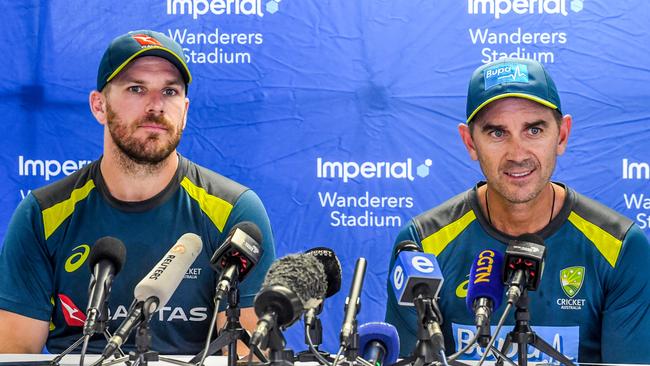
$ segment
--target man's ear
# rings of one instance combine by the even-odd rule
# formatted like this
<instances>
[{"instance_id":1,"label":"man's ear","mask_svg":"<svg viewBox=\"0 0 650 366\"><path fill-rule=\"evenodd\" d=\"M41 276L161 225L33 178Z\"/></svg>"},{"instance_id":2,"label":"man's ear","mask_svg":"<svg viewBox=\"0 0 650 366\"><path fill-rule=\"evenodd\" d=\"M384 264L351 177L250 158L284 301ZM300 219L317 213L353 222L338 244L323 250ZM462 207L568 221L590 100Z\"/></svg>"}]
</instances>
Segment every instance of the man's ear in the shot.
<instances>
[{"instance_id":1,"label":"man's ear","mask_svg":"<svg viewBox=\"0 0 650 366\"><path fill-rule=\"evenodd\" d=\"M557 155L562 155L565 151L567 147L569 136L571 131L572 123L572 116L568 114L562 117L562 121L559 127L558 145L556 149Z\"/></svg>"},{"instance_id":2,"label":"man's ear","mask_svg":"<svg viewBox=\"0 0 650 366\"><path fill-rule=\"evenodd\" d=\"M458 124L458 129L462 140L472 160L478 160L478 156L471 133L471 130L468 124L463 123Z\"/></svg>"},{"instance_id":3,"label":"man's ear","mask_svg":"<svg viewBox=\"0 0 650 366\"><path fill-rule=\"evenodd\" d=\"M100 92L94 89L89 96L89 103L90 109L92 113L98 122L104 126L107 122L107 108L106 99L104 95Z\"/></svg>"}]
</instances>

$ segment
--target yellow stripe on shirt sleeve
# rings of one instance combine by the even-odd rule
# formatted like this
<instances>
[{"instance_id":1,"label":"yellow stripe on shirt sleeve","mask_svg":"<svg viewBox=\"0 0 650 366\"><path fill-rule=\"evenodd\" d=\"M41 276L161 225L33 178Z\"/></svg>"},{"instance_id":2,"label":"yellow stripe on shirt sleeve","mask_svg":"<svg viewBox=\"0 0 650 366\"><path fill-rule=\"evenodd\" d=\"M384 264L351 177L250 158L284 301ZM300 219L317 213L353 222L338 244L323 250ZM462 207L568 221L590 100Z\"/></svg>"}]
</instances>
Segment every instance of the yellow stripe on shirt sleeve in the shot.
<instances>
[{"instance_id":1,"label":"yellow stripe on shirt sleeve","mask_svg":"<svg viewBox=\"0 0 650 366\"><path fill-rule=\"evenodd\" d=\"M453 240L472 222L476 219L475 213L471 210L457 220L445 226L433 234L422 240L422 244L423 248L426 253L431 253L437 256L446 248L449 243Z\"/></svg>"},{"instance_id":2,"label":"yellow stripe on shirt sleeve","mask_svg":"<svg viewBox=\"0 0 650 366\"><path fill-rule=\"evenodd\" d=\"M194 184L185 176L181 182L181 186L185 189L189 196L196 201L201 209L210 219L219 230L219 231L223 232L226 222L233 208L233 205L217 196L211 195L204 189Z\"/></svg>"},{"instance_id":3,"label":"yellow stripe on shirt sleeve","mask_svg":"<svg viewBox=\"0 0 650 366\"><path fill-rule=\"evenodd\" d=\"M586 220L574 212L569 213L568 220L591 241L601 254L614 269L622 247L622 241L617 239L613 236L598 226Z\"/></svg>"},{"instance_id":4,"label":"yellow stripe on shirt sleeve","mask_svg":"<svg viewBox=\"0 0 650 366\"><path fill-rule=\"evenodd\" d=\"M54 232L74 211L76 204L87 197L95 186L94 181L92 180L88 180L85 185L72 191L68 199L58 203L55 205L42 211L45 239L47 240Z\"/></svg>"}]
</instances>

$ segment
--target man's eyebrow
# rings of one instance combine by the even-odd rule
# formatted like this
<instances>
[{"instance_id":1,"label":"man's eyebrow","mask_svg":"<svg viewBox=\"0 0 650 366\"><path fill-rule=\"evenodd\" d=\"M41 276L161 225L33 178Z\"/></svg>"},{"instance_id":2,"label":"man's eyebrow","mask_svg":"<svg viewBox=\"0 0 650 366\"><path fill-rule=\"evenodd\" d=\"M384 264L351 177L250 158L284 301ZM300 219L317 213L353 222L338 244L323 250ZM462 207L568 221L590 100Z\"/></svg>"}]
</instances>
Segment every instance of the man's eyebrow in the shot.
<instances>
[{"instance_id":1,"label":"man's eyebrow","mask_svg":"<svg viewBox=\"0 0 650 366\"><path fill-rule=\"evenodd\" d=\"M486 132L491 131L496 129L500 130L504 130L507 128L501 124L487 121L480 128L481 132ZM530 122L524 122L524 128L527 129L533 127L546 127L549 123L548 121L541 119Z\"/></svg>"},{"instance_id":2,"label":"man's eyebrow","mask_svg":"<svg viewBox=\"0 0 650 366\"><path fill-rule=\"evenodd\" d=\"M496 123L490 122L488 121L483 124L480 129L481 129L481 132L485 132L495 130L495 129L504 130L506 129L504 125Z\"/></svg>"}]
</instances>

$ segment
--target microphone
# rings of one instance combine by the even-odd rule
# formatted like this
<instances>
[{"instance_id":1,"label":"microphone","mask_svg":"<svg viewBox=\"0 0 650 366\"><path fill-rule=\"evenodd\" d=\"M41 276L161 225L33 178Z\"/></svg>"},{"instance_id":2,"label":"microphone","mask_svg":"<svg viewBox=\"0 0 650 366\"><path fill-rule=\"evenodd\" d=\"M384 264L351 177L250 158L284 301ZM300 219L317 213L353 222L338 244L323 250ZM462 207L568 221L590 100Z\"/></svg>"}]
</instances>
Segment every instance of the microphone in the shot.
<instances>
[{"instance_id":1,"label":"microphone","mask_svg":"<svg viewBox=\"0 0 650 366\"><path fill-rule=\"evenodd\" d=\"M498 309L502 301L504 290L504 285L501 278L503 271L503 255L499 252L487 249L479 253L479 254L473 262L471 267L466 304L469 312L475 315L475 322L479 335L478 342L481 347L486 347L491 336L490 327L490 321L491 315L494 310Z\"/></svg>"},{"instance_id":2,"label":"microphone","mask_svg":"<svg viewBox=\"0 0 650 366\"><path fill-rule=\"evenodd\" d=\"M368 361L374 366L391 365L395 363L399 355L400 347L399 335L395 327L391 324L383 322L369 322L360 325L358 330L359 336L359 348L362 358Z\"/></svg>"},{"instance_id":3,"label":"microphone","mask_svg":"<svg viewBox=\"0 0 650 366\"><path fill-rule=\"evenodd\" d=\"M364 279L367 262L364 257L357 259L353 276L353 280L350 289L350 291L345 303L345 315L340 334L340 340L341 346L347 347L350 343L356 326L356 317L360 307L360 295Z\"/></svg>"},{"instance_id":4,"label":"microphone","mask_svg":"<svg viewBox=\"0 0 650 366\"><path fill-rule=\"evenodd\" d=\"M532 291L536 290L540 282L544 267L545 251L546 249L542 238L534 234L523 234L515 240L511 241L506 250L505 256L504 283L509 287L506 293L507 301L513 304L517 302L521 294L525 290Z\"/></svg>"},{"instance_id":5,"label":"microphone","mask_svg":"<svg viewBox=\"0 0 650 366\"><path fill-rule=\"evenodd\" d=\"M305 254L293 254L279 259L271 265L267 273L261 289L254 299L254 309L259 318L256 328L251 337L251 346L258 346L267 335L270 330L277 327L285 327L290 325L298 319L303 312L319 305L326 294L326 280L323 266L313 255Z\"/></svg>"},{"instance_id":6,"label":"microphone","mask_svg":"<svg viewBox=\"0 0 650 366\"><path fill-rule=\"evenodd\" d=\"M222 273L216 287L215 299L221 300L228 292L235 277L240 283L250 271L259 261L263 253L263 250L260 244L262 241L262 235L258 226L250 221L245 221L235 225L230 231L223 243L211 258L210 263L211 267L216 271Z\"/></svg>"},{"instance_id":7,"label":"microphone","mask_svg":"<svg viewBox=\"0 0 650 366\"><path fill-rule=\"evenodd\" d=\"M110 295L113 279L120 271L125 261L126 253L125 245L117 238L107 236L101 238L96 241L91 250L88 259L88 263L92 274L89 286L89 299L86 313L87 317L84 324L83 333L84 336L93 335L97 330L97 322L106 320L108 315L107 310L108 300Z\"/></svg>"},{"instance_id":8,"label":"microphone","mask_svg":"<svg viewBox=\"0 0 650 366\"><path fill-rule=\"evenodd\" d=\"M414 306L414 299L418 296L434 299L436 298L442 286L444 279L436 258L433 254L424 253L416 243L407 240L399 243L396 249L397 258L396 258L391 276L391 282L394 292L399 304L405 306Z\"/></svg>"},{"instance_id":9,"label":"microphone","mask_svg":"<svg viewBox=\"0 0 650 366\"><path fill-rule=\"evenodd\" d=\"M326 289L325 298L329 298L340 291L342 272L340 262L332 249L324 247L317 247L308 250L304 253L306 254L314 256L323 266L326 279ZM322 310L322 305L307 311L304 316L305 324L310 327L312 326L317 316Z\"/></svg>"},{"instance_id":10,"label":"microphone","mask_svg":"<svg viewBox=\"0 0 650 366\"><path fill-rule=\"evenodd\" d=\"M180 237L176 243L153 268L138 284L133 291L135 299L125 319L117 329L102 352L101 358L105 359L111 356L124 342L128 337L132 329L144 322L149 321L148 317L160 308L164 307L182 280L186 272L202 250L202 240L197 234L187 233Z\"/></svg>"},{"instance_id":11,"label":"microphone","mask_svg":"<svg viewBox=\"0 0 650 366\"><path fill-rule=\"evenodd\" d=\"M392 288L399 305L408 306L415 306L417 311L419 320L435 346L440 350L444 350L444 339L440 325L442 318L435 300L442 286L444 279L435 255L422 252L421 248L415 242L407 240L399 243L396 248L396 260L390 277Z\"/></svg>"}]
</instances>

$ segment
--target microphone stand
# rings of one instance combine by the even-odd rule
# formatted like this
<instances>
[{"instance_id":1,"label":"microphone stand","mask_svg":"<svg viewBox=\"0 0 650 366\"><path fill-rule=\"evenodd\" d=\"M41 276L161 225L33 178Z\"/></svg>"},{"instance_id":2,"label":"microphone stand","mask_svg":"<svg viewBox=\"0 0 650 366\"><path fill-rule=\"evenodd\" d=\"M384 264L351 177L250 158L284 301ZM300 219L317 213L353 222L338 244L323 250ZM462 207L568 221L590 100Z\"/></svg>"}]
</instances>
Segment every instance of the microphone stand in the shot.
<instances>
[{"instance_id":1,"label":"microphone stand","mask_svg":"<svg viewBox=\"0 0 650 366\"><path fill-rule=\"evenodd\" d=\"M294 352L289 349L285 349L286 341L281 331L277 326L273 326L269 331L268 336L263 340L261 345L263 349L269 348L269 362L266 366L294 366Z\"/></svg>"},{"instance_id":2,"label":"microphone stand","mask_svg":"<svg viewBox=\"0 0 650 366\"><path fill-rule=\"evenodd\" d=\"M330 362L333 360L329 353L321 350L318 348L322 343L322 323L318 315L322 312L323 306L321 302L315 310L311 325L308 325L305 330L305 342L309 347L313 346L313 351L309 349L301 352L296 355L296 361L303 362L320 362L317 356L312 352L316 352L326 360ZM306 315L305 316L305 324L307 322Z\"/></svg>"},{"instance_id":3,"label":"microphone stand","mask_svg":"<svg viewBox=\"0 0 650 366\"><path fill-rule=\"evenodd\" d=\"M439 324L442 317L439 310L435 304L433 299L419 296L414 299L414 305L415 305L418 317L418 325L417 336L418 340L414 349L412 355L394 364L393 366L402 366L409 365L418 366L447 364L447 360L442 358L444 357L444 350L439 343L433 340L440 332ZM466 366L466 364L452 359L448 364L459 366Z\"/></svg>"},{"instance_id":4,"label":"microphone stand","mask_svg":"<svg viewBox=\"0 0 650 366\"><path fill-rule=\"evenodd\" d=\"M516 304L515 319L516 321L515 326L511 332L509 332L502 347L498 358L495 365L502 366L504 361L504 356L512 343L518 344L518 366L527 366L527 353L528 345L530 345L563 364L567 366L576 366L570 360L555 349L535 333L529 325L530 315L528 308L529 302L528 292L525 287Z\"/></svg>"},{"instance_id":5,"label":"microphone stand","mask_svg":"<svg viewBox=\"0 0 650 366\"><path fill-rule=\"evenodd\" d=\"M62 359L76 349L83 342L89 340L92 335L96 333L103 333L103 334L107 341L112 337L111 333L108 330L107 324L108 320L108 309L107 304L108 303L104 302L100 314L101 314L96 323L95 329L90 332L83 332L89 334L84 334L76 341L59 355L50 361L50 366L59 366ZM118 346L117 352L119 353L120 357L124 357L125 355L121 348Z\"/></svg>"},{"instance_id":6,"label":"microphone stand","mask_svg":"<svg viewBox=\"0 0 650 366\"><path fill-rule=\"evenodd\" d=\"M231 286L228 292L228 306L226 310L227 321L223 329L215 340L210 343L207 351L207 355L213 355L224 347L228 345L228 366L236 366L238 360L237 345L237 341L240 340L248 347L250 347L250 335L242 326L239 320L240 316L238 282L235 277ZM254 354L263 362L267 362L266 358L258 348L254 348ZM203 354L202 350L189 361L192 364L199 362ZM215 308L214 311L217 312L220 310ZM210 326L216 326L214 323Z\"/></svg>"},{"instance_id":7,"label":"microphone stand","mask_svg":"<svg viewBox=\"0 0 650 366\"><path fill-rule=\"evenodd\" d=\"M136 350L129 352L129 356L124 356L105 363L100 363L100 365L109 366L122 363L123 362L129 364L131 360L133 362L132 366L148 366L149 361L156 362L161 361L182 366L195 366L191 363L185 362L162 356L159 356L158 352L150 350L151 339L150 330L150 321L153 314L150 310L152 308L151 304L156 304L157 299L149 298L143 305L142 317L145 319L137 326L135 338Z\"/></svg>"}]
</instances>

